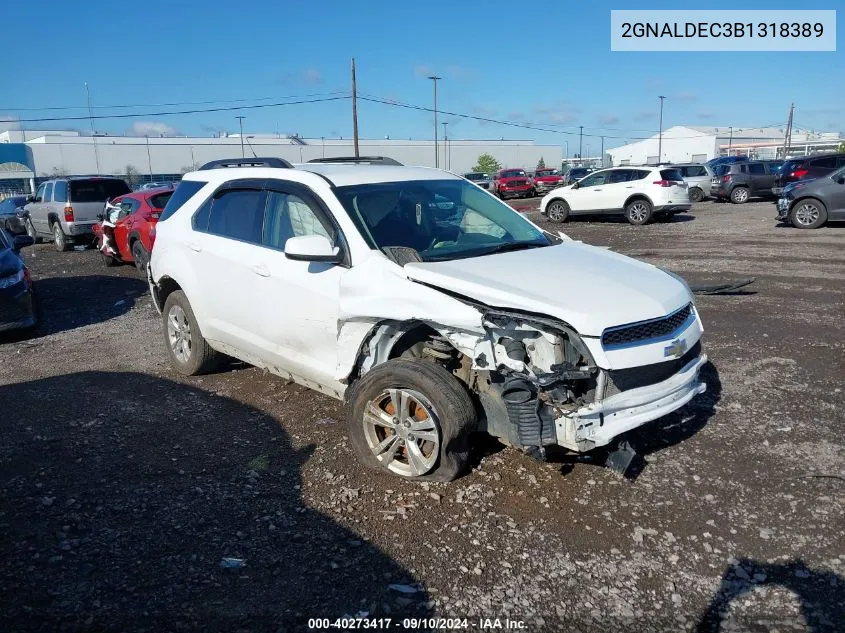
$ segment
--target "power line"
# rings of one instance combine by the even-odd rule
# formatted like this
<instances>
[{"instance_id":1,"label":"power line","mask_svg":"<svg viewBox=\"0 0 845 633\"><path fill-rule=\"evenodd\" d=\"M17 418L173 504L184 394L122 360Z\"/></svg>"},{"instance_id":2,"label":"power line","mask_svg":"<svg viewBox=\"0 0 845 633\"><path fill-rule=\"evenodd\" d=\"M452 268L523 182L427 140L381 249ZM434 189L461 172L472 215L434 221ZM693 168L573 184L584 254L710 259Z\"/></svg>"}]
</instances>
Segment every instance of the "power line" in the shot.
<instances>
[{"instance_id":1,"label":"power line","mask_svg":"<svg viewBox=\"0 0 845 633\"><path fill-rule=\"evenodd\" d=\"M140 107L167 107L191 105L201 105L254 102L259 101L268 101L274 99L301 99L305 98L344 95L348 94L348 90L337 90L330 92L269 97L196 101L173 102L146 104L125 104L103 105L93 105L92 109L124 109ZM0 106L0 111L7 112L29 112L75 110L85 109L86 105L74 105L72 106L52 106L25 108L12 108Z\"/></svg>"},{"instance_id":2,"label":"power line","mask_svg":"<svg viewBox=\"0 0 845 633\"><path fill-rule=\"evenodd\" d=\"M482 116L459 113L438 109L439 113L457 117L524 129L571 136L579 136L580 132L551 129L548 125L540 123L521 123L500 120ZM363 96L359 94L358 98L361 100L415 110L429 112L433 112L432 108L369 96ZM602 136L606 138L625 140L647 140L653 137L637 137L629 135L619 136L592 134L583 134L583 136L598 138ZM678 137L670 137L677 140L686 139L701 138L711 135L703 133L699 133L694 136Z\"/></svg>"},{"instance_id":3,"label":"power line","mask_svg":"<svg viewBox=\"0 0 845 633\"><path fill-rule=\"evenodd\" d=\"M0 123L22 123L68 121L73 121L95 119L121 119L145 117L151 117L233 111L286 106L290 105L307 104L351 99L350 95L329 97L263 104L258 104L201 109L195 109L175 111L167 111L121 114L108 114L88 116L60 117L48 117L28 119L0 119Z\"/></svg>"}]
</instances>

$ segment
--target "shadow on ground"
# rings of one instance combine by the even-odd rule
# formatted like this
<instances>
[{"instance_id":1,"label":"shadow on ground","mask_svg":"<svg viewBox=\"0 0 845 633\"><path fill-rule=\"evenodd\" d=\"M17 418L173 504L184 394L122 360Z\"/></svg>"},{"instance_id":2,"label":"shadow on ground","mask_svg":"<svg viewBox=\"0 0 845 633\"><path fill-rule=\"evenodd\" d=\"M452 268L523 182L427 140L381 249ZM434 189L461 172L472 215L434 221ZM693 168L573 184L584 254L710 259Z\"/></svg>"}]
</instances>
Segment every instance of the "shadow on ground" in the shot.
<instances>
[{"instance_id":1,"label":"shadow on ground","mask_svg":"<svg viewBox=\"0 0 845 633\"><path fill-rule=\"evenodd\" d=\"M738 624L742 630L769 631L784 625L799 625L800 629L815 633L842 631L845 624L845 579L832 572L813 570L800 560L794 560L783 563L772 564L743 558L726 569L723 575L721 585L711 600L696 629L696 633L717 633L725 629L735 630ZM766 586L782 587L793 593L798 602L803 623L767 621L765 617L754 616L753 621L744 621L741 615L731 614L731 607L757 589Z\"/></svg>"},{"instance_id":2,"label":"shadow on ground","mask_svg":"<svg viewBox=\"0 0 845 633\"><path fill-rule=\"evenodd\" d=\"M306 630L309 617L335 617L365 612L372 616L426 615L429 597L404 568L356 534L302 502L300 469L311 454L311 447L295 447L276 419L231 399L140 373L85 372L0 387L0 402L13 404L0 429L0 516L4 536L0 542L0 584L4 589L1 630L106 630L115 631L210 630ZM233 568L220 567L225 557L242 560L230 562ZM404 593L388 585L401 583Z\"/></svg>"}]
</instances>

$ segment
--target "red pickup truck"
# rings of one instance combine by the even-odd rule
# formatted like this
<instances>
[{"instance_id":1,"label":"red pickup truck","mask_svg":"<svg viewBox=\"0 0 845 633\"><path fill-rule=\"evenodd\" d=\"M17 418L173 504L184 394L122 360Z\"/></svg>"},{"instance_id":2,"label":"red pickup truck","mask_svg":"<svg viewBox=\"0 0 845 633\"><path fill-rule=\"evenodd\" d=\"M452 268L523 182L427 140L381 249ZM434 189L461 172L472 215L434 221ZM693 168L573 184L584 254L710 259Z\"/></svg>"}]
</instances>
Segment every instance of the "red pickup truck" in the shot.
<instances>
[{"instance_id":1,"label":"red pickup truck","mask_svg":"<svg viewBox=\"0 0 845 633\"><path fill-rule=\"evenodd\" d=\"M533 179L535 192L541 194L564 185L563 178L559 170L548 168L535 170Z\"/></svg>"},{"instance_id":2,"label":"red pickup truck","mask_svg":"<svg viewBox=\"0 0 845 633\"><path fill-rule=\"evenodd\" d=\"M535 194L534 185L532 180L523 169L503 169L498 171L492 183L491 188L494 194L503 199L510 197L533 197Z\"/></svg>"}]
</instances>

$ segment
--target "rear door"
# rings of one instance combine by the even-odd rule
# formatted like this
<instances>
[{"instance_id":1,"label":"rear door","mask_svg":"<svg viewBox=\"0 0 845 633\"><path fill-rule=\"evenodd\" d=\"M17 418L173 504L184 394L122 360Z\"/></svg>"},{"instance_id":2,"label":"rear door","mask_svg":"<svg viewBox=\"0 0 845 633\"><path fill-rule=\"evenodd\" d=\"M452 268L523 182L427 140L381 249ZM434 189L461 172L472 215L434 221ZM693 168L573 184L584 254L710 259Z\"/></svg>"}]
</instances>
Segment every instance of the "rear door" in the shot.
<instances>
[{"instance_id":1,"label":"rear door","mask_svg":"<svg viewBox=\"0 0 845 633\"><path fill-rule=\"evenodd\" d=\"M260 248L266 197L263 180L255 179L232 180L217 191L193 216L194 231L189 247L193 253L199 288L204 302L203 321L207 337L229 345L240 351L239 357L248 362L266 362L258 329L257 315L258 304L267 298L253 294L251 267L256 249Z\"/></svg>"},{"instance_id":2,"label":"rear door","mask_svg":"<svg viewBox=\"0 0 845 633\"><path fill-rule=\"evenodd\" d=\"M95 224L98 220L98 215L103 212L105 201L132 192L123 180L111 178L70 179L69 186L69 201L74 213L74 222L81 224Z\"/></svg>"}]
</instances>

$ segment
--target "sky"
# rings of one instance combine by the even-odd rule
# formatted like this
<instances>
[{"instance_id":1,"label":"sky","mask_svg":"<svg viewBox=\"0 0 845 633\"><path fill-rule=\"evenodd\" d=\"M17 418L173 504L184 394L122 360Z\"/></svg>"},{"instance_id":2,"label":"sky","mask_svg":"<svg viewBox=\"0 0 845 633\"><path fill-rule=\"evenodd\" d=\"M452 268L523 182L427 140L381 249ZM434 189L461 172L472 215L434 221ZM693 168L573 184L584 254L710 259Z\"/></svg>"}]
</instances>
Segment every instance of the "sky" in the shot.
<instances>
[{"instance_id":1,"label":"sky","mask_svg":"<svg viewBox=\"0 0 845 633\"><path fill-rule=\"evenodd\" d=\"M295 133L308 138L351 138L350 58L357 63L359 137L429 139L433 134L433 113L364 100L371 97L429 108L433 105L432 73L439 75L438 104L451 139L526 139L564 146L572 154L583 125L585 153L596 152L604 134L606 148L657 133L660 95L665 95L664 129L674 125L754 127L785 124L790 102L796 102L795 125L818 130L845 131L845 45L840 35L838 52L610 52L610 9L684 9L684 2L543 2L539 3L375 0L299 2L161 2L125 3L42 0L38 5L39 20L28 3L10 2L4 6L4 80L0 95L0 118L86 117L86 81L95 115L140 114L130 118L96 120L96 130L112 134L176 134L210 136L219 131L238 132L238 114L243 116L244 133ZM796 9L795 1L711 2L689 4L689 8ZM89 119L25 122L26 129L92 129ZM842 34L845 4L840 0L811 0L802 8L837 9L837 31ZM186 114L162 114L171 111L289 103L294 100L311 103ZM542 131L470 119L459 114L539 127Z\"/></svg>"}]
</instances>

